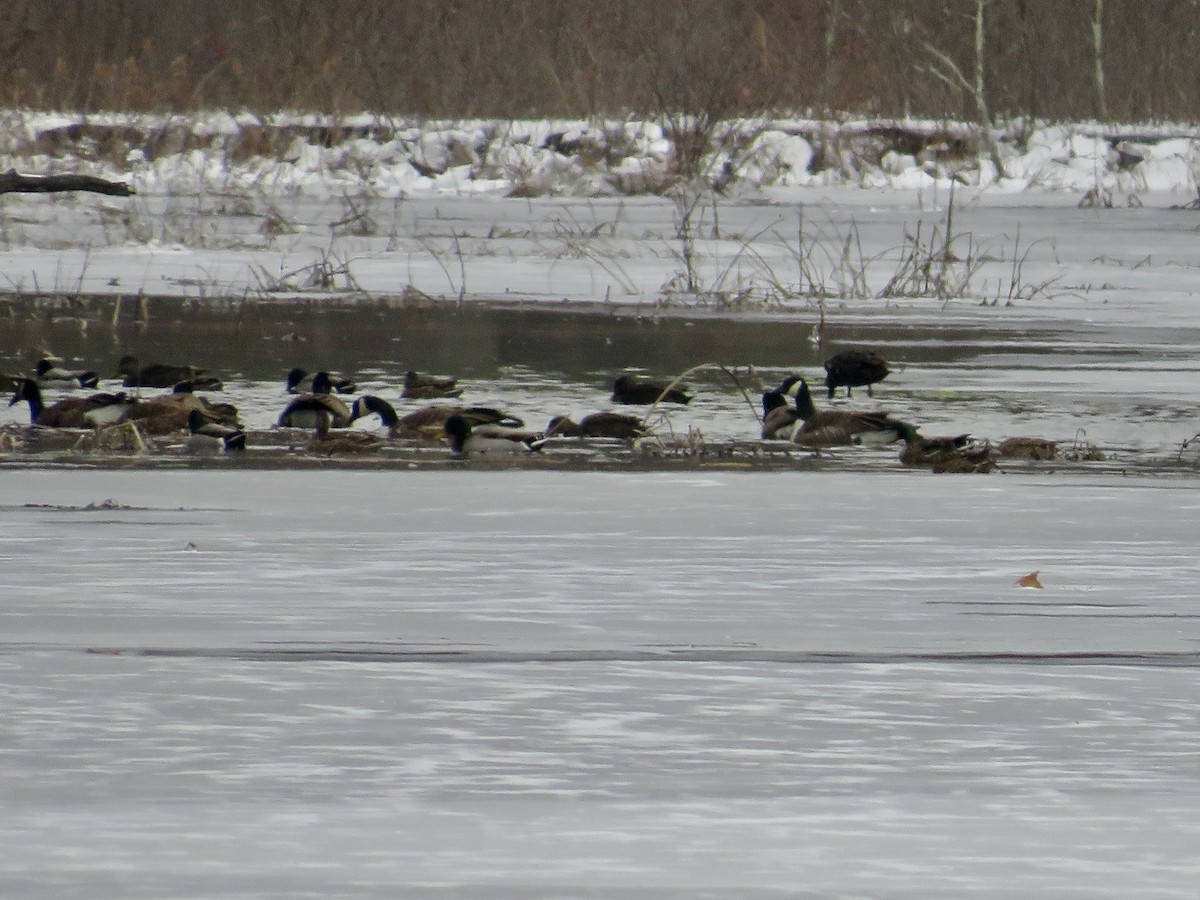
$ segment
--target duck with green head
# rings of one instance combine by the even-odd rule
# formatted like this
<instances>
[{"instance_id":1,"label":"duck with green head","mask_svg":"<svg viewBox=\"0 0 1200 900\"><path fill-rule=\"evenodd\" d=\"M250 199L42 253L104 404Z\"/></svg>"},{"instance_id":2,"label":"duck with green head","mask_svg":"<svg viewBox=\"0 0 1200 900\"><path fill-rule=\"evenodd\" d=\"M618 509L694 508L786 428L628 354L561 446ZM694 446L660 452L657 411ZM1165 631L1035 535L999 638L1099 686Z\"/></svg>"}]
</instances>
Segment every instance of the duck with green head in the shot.
<instances>
[{"instance_id":1,"label":"duck with green head","mask_svg":"<svg viewBox=\"0 0 1200 900\"><path fill-rule=\"evenodd\" d=\"M89 370L68 370L57 365L48 358L42 358L36 366L36 379L40 388L75 389L82 387L91 388L98 388L99 376L96 372Z\"/></svg>"},{"instance_id":2,"label":"duck with green head","mask_svg":"<svg viewBox=\"0 0 1200 900\"><path fill-rule=\"evenodd\" d=\"M241 428L210 420L201 409L193 408L188 414L188 426L189 434L184 443L185 450L192 453L245 451L246 434Z\"/></svg>"},{"instance_id":3,"label":"duck with green head","mask_svg":"<svg viewBox=\"0 0 1200 900\"><path fill-rule=\"evenodd\" d=\"M530 453L541 449L545 439L543 434L523 429L492 425L473 425L468 418L460 414L453 414L445 420L444 429L454 455L462 457L485 456L511 456Z\"/></svg>"}]
</instances>

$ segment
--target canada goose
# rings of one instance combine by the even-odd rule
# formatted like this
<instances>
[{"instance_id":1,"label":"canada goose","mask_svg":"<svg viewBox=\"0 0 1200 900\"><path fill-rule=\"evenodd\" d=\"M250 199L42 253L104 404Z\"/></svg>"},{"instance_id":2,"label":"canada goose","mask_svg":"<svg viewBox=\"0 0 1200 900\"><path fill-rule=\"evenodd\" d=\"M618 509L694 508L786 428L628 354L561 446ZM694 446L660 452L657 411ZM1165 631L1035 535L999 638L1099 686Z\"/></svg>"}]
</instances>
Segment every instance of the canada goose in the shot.
<instances>
[{"instance_id":1,"label":"canada goose","mask_svg":"<svg viewBox=\"0 0 1200 900\"><path fill-rule=\"evenodd\" d=\"M463 392L462 388L457 387L456 378L425 375L421 375L414 371L409 371L405 373L403 390L401 395L403 398L416 399L451 398L460 396Z\"/></svg>"},{"instance_id":2,"label":"canada goose","mask_svg":"<svg viewBox=\"0 0 1200 900\"><path fill-rule=\"evenodd\" d=\"M471 426L486 425L493 425L512 428L520 428L524 426L523 420L503 411L486 407L467 407L443 405L432 405L415 410L400 417L392 430L394 436L436 440L441 440L444 435L444 425L451 416L458 415L466 419Z\"/></svg>"},{"instance_id":3,"label":"canada goose","mask_svg":"<svg viewBox=\"0 0 1200 900\"><path fill-rule=\"evenodd\" d=\"M825 363L827 395L832 398L837 387L843 386L847 387L847 397L852 396L852 388L856 386L867 386L868 394L873 396L872 385L885 379L890 371L882 357L877 353L858 350L847 350L835 354Z\"/></svg>"},{"instance_id":4,"label":"canada goose","mask_svg":"<svg viewBox=\"0 0 1200 900\"><path fill-rule=\"evenodd\" d=\"M777 391L769 391L762 394L763 416L761 434L762 439L790 439L800 419L799 413L794 406L788 403L784 395Z\"/></svg>"},{"instance_id":5,"label":"canada goose","mask_svg":"<svg viewBox=\"0 0 1200 900\"><path fill-rule=\"evenodd\" d=\"M43 357L36 366L36 379L40 388L98 388L99 377L96 372L88 370L67 370L57 366L49 359Z\"/></svg>"},{"instance_id":6,"label":"canada goose","mask_svg":"<svg viewBox=\"0 0 1200 900\"><path fill-rule=\"evenodd\" d=\"M822 446L887 443L900 439L905 427L911 427L885 413L875 412L856 412L841 410L816 411L809 387L804 379L799 379L796 397L796 408L802 422L792 439L797 443L806 446Z\"/></svg>"},{"instance_id":7,"label":"canada goose","mask_svg":"<svg viewBox=\"0 0 1200 900\"><path fill-rule=\"evenodd\" d=\"M901 436L905 444L899 456L899 460L903 465L911 467L931 467L952 455L965 450L971 442L970 435L964 434L951 437L922 437L914 426L907 425L903 428Z\"/></svg>"},{"instance_id":8,"label":"canada goose","mask_svg":"<svg viewBox=\"0 0 1200 900\"><path fill-rule=\"evenodd\" d=\"M357 390L357 386L351 379L329 372L320 372L309 375L303 368L293 368L287 374L285 382L287 392L295 394L310 393L322 393L322 391L314 390L314 383L317 383L317 376L322 374L328 382L328 389L324 393L352 393Z\"/></svg>"},{"instance_id":9,"label":"canada goose","mask_svg":"<svg viewBox=\"0 0 1200 900\"><path fill-rule=\"evenodd\" d=\"M469 419L460 414L453 414L445 421L444 430L450 441L452 452L457 456L494 455L510 455L526 453L540 449L545 435L527 430L493 425L472 425Z\"/></svg>"},{"instance_id":10,"label":"canada goose","mask_svg":"<svg viewBox=\"0 0 1200 900\"><path fill-rule=\"evenodd\" d=\"M584 416L578 423L566 416L556 416L550 419L545 432L545 436L611 438L615 439L632 440L645 435L646 431L640 418L617 412L603 411Z\"/></svg>"},{"instance_id":11,"label":"canada goose","mask_svg":"<svg viewBox=\"0 0 1200 900\"><path fill-rule=\"evenodd\" d=\"M114 423L122 419L135 402L124 394L99 393L84 397L74 397L61 400L47 407L44 403L38 383L33 378L24 378L10 401L10 407L23 400L29 403L31 424L57 428L85 428Z\"/></svg>"},{"instance_id":12,"label":"canada goose","mask_svg":"<svg viewBox=\"0 0 1200 900\"><path fill-rule=\"evenodd\" d=\"M1004 458L1048 461L1057 458L1057 442L1035 437L1014 437L1002 441L997 448L999 455Z\"/></svg>"},{"instance_id":13,"label":"canada goose","mask_svg":"<svg viewBox=\"0 0 1200 900\"><path fill-rule=\"evenodd\" d=\"M222 450L227 452L244 450L246 446L246 435L242 429L228 425L210 421L200 409L193 409L189 412L187 423L189 434L184 445L189 452L200 452Z\"/></svg>"},{"instance_id":14,"label":"canada goose","mask_svg":"<svg viewBox=\"0 0 1200 900\"><path fill-rule=\"evenodd\" d=\"M763 417L761 435L763 439L790 439L800 419L798 411L788 403L786 398L800 380L799 376L789 375L778 388L762 393Z\"/></svg>"},{"instance_id":15,"label":"canada goose","mask_svg":"<svg viewBox=\"0 0 1200 900\"><path fill-rule=\"evenodd\" d=\"M155 387L164 388L171 387L180 382L190 382L195 390L223 390L223 385L220 379L208 370L199 367L158 363L141 366L137 357L132 355L124 355L117 363L117 376L124 376L123 385L127 387Z\"/></svg>"},{"instance_id":16,"label":"canada goose","mask_svg":"<svg viewBox=\"0 0 1200 900\"><path fill-rule=\"evenodd\" d=\"M332 395L332 385L327 372L317 372L313 379L313 392L298 396L285 407L278 420L279 427L317 428L322 416L328 416L329 426L335 428L345 428L354 420L354 415L350 407L342 400Z\"/></svg>"},{"instance_id":17,"label":"canada goose","mask_svg":"<svg viewBox=\"0 0 1200 900\"><path fill-rule=\"evenodd\" d=\"M382 425L388 429L389 436L396 436L399 426L399 417L394 407L387 401L379 397L371 395L365 395L353 401L350 407L350 421L354 422L372 415L378 415L382 421ZM318 431L323 426L319 420L317 426Z\"/></svg>"},{"instance_id":18,"label":"canada goose","mask_svg":"<svg viewBox=\"0 0 1200 900\"><path fill-rule=\"evenodd\" d=\"M688 404L693 397L683 387L673 386L668 382L630 374L623 374L615 379L611 400L616 403L627 404L648 405L659 401L682 404Z\"/></svg>"}]
</instances>

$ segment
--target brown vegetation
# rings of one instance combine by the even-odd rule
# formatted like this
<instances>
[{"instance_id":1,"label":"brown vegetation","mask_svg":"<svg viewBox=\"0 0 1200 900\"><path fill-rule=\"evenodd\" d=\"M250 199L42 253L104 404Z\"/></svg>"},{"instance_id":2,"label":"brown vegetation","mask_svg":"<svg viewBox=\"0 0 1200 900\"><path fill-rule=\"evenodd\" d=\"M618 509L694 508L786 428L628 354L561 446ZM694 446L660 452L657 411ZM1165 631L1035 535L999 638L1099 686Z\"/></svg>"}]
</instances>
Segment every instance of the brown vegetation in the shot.
<instances>
[{"instance_id":1,"label":"brown vegetation","mask_svg":"<svg viewBox=\"0 0 1200 900\"><path fill-rule=\"evenodd\" d=\"M128 0L103 3L8 0L0 11L0 105L73 110L187 111L205 107L308 110L343 113L365 110L425 117L524 117L682 113L721 118L762 109L975 118L983 99L948 74L956 69L981 75L990 115L1075 119L1106 115L1114 120L1191 119L1197 107L1200 24L1191 0L1144 3L1082 3L1076 0L677 0L574 3L557 0L245 0L196 0L183 4Z\"/></svg>"}]
</instances>

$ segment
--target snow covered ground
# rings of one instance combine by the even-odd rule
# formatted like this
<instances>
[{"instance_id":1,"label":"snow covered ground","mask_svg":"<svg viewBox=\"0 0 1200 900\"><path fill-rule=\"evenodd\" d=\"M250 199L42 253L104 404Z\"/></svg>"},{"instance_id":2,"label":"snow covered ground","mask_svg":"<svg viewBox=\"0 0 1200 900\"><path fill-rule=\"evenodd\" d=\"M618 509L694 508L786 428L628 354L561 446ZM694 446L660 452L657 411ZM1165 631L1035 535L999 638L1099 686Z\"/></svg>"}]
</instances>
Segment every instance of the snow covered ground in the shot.
<instances>
[{"instance_id":1,"label":"snow covered ground","mask_svg":"<svg viewBox=\"0 0 1200 900\"><path fill-rule=\"evenodd\" d=\"M396 330L439 299L530 308L593 304L615 323L584 350L512 339L462 363L471 401L513 402L528 416L594 409L614 368L637 366L670 375L702 362L758 367L766 381L867 336L900 364L875 401L941 431L1001 437L1030 430L1068 441L1079 427L1111 456L1094 470L963 477L876 471L713 472L45 470L22 458L0 478L0 723L0 890L19 897L982 897L1193 898L1198 872L1196 508L1194 464L1120 469L1124 458L1166 463L1198 429L1195 211L1179 208L1195 196L1193 139L1157 144L1137 162L1072 133L1021 144L1005 181L963 174L955 189L947 297L886 289L920 237L948 227L949 182L937 167L897 160L847 177L747 168L725 196L701 203L687 235L671 198L612 195L567 165L546 196L511 198L514 176L470 160L432 175L408 175L415 144L428 168L448 145L439 132L354 147L297 146L296 159L239 162L219 147L127 160L138 196L0 197L0 289L46 297L4 324L3 369L28 368L43 351L105 372L125 346L217 356L252 427L270 426L286 355L318 346L381 392L406 368L458 371L451 330ZM754 421L730 386L713 381L677 422L716 438L753 437ZM354 356L313 306L349 298L382 311ZM189 305L226 307L238 322L278 307L270 328L228 341L196 328ZM40 172L93 168L79 157L38 157L10 147L0 166ZM506 144L527 166L560 164L537 139ZM1077 206L1096 184L1112 193L1113 208ZM700 293L679 290L692 248ZM819 315L825 289L826 345L809 342ZM1014 584L1038 569L1044 591Z\"/></svg>"}]
</instances>

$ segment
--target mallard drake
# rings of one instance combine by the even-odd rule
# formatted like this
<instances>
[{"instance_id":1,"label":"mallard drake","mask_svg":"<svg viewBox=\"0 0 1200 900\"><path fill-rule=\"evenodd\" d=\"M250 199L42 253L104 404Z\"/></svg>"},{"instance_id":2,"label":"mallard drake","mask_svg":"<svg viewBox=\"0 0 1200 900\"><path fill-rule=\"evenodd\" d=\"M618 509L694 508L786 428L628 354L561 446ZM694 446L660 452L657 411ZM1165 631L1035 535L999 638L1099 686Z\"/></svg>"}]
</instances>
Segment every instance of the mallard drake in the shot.
<instances>
[{"instance_id":1,"label":"mallard drake","mask_svg":"<svg viewBox=\"0 0 1200 900\"><path fill-rule=\"evenodd\" d=\"M625 440L633 440L643 436L647 433L641 419L630 415L611 411L601 411L584 416L578 423L567 416L556 416L550 419L544 436L609 438Z\"/></svg>"},{"instance_id":2,"label":"mallard drake","mask_svg":"<svg viewBox=\"0 0 1200 900\"><path fill-rule=\"evenodd\" d=\"M401 397L411 399L455 398L464 393L462 388L457 387L456 378L426 375L421 375L414 371L407 371L404 377L404 385Z\"/></svg>"},{"instance_id":3,"label":"mallard drake","mask_svg":"<svg viewBox=\"0 0 1200 900\"><path fill-rule=\"evenodd\" d=\"M444 434L445 423L451 416L458 415L466 419L472 426L483 425L493 425L511 428L520 428L524 426L524 420L497 409L485 407L472 407L431 405L408 413L398 419L397 423L392 429L394 436L437 440L441 440Z\"/></svg>"},{"instance_id":4,"label":"mallard drake","mask_svg":"<svg viewBox=\"0 0 1200 900\"><path fill-rule=\"evenodd\" d=\"M84 397L74 397L63 399L47 407L44 403L38 383L33 378L23 378L9 403L10 407L23 400L29 403L31 424L57 428L86 428L115 423L121 419L136 402L123 393L99 393Z\"/></svg>"},{"instance_id":5,"label":"mallard drake","mask_svg":"<svg viewBox=\"0 0 1200 900\"><path fill-rule=\"evenodd\" d=\"M200 409L193 409L189 412L187 423L189 434L184 446L190 452L210 452L221 450L228 452L244 450L246 445L246 435L242 429L228 425L210 421Z\"/></svg>"},{"instance_id":6,"label":"mallard drake","mask_svg":"<svg viewBox=\"0 0 1200 900\"><path fill-rule=\"evenodd\" d=\"M1057 442L1035 437L1014 437L1002 441L997 448L999 455L1003 458L1048 461L1055 459L1058 453Z\"/></svg>"},{"instance_id":7,"label":"mallard drake","mask_svg":"<svg viewBox=\"0 0 1200 900\"><path fill-rule=\"evenodd\" d=\"M447 418L444 425L444 431L450 441L452 452L457 456L467 456L488 455L493 456L521 454L539 450L544 440L543 434L522 429L495 425L473 425L465 415L455 414Z\"/></svg>"},{"instance_id":8,"label":"mallard drake","mask_svg":"<svg viewBox=\"0 0 1200 900\"><path fill-rule=\"evenodd\" d=\"M626 373L615 378L611 400L616 403L639 405L648 405L659 401L682 404L689 404L693 396L680 386L674 386L669 382Z\"/></svg>"},{"instance_id":9,"label":"mallard drake","mask_svg":"<svg viewBox=\"0 0 1200 900\"><path fill-rule=\"evenodd\" d=\"M137 357L132 355L124 355L117 363L117 376L123 376L123 385L127 387L152 387L167 388L181 382L190 382L194 390L223 390L222 381L207 369L193 366L157 363L141 366Z\"/></svg>"},{"instance_id":10,"label":"mallard drake","mask_svg":"<svg viewBox=\"0 0 1200 900\"><path fill-rule=\"evenodd\" d=\"M857 386L867 386L868 394L873 396L872 385L885 379L890 372L884 359L877 353L858 350L847 350L835 354L825 363L827 396L832 398L837 387L843 386L847 387L847 396L852 396L852 387Z\"/></svg>"},{"instance_id":11,"label":"mallard drake","mask_svg":"<svg viewBox=\"0 0 1200 900\"><path fill-rule=\"evenodd\" d=\"M286 374L285 383L287 392L292 394L315 393L352 393L356 391L357 387L353 380L327 371L319 372L309 375L303 368L293 368ZM323 391L315 389L314 385L325 387L327 382L327 389ZM324 381L318 382L318 376L323 376Z\"/></svg>"},{"instance_id":12,"label":"mallard drake","mask_svg":"<svg viewBox=\"0 0 1200 900\"><path fill-rule=\"evenodd\" d=\"M36 379L40 388L98 388L99 377L96 372L88 370L68 370L55 365L50 359L44 358L38 361L36 368Z\"/></svg>"},{"instance_id":13,"label":"mallard drake","mask_svg":"<svg viewBox=\"0 0 1200 900\"><path fill-rule=\"evenodd\" d=\"M841 410L816 411L807 382L800 378L796 394L796 409L802 422L793 437L795 443L810 447L840 445L889 443L901 438L908 424L881 412L856 412Z\"/></svg>"}]
</instances>

